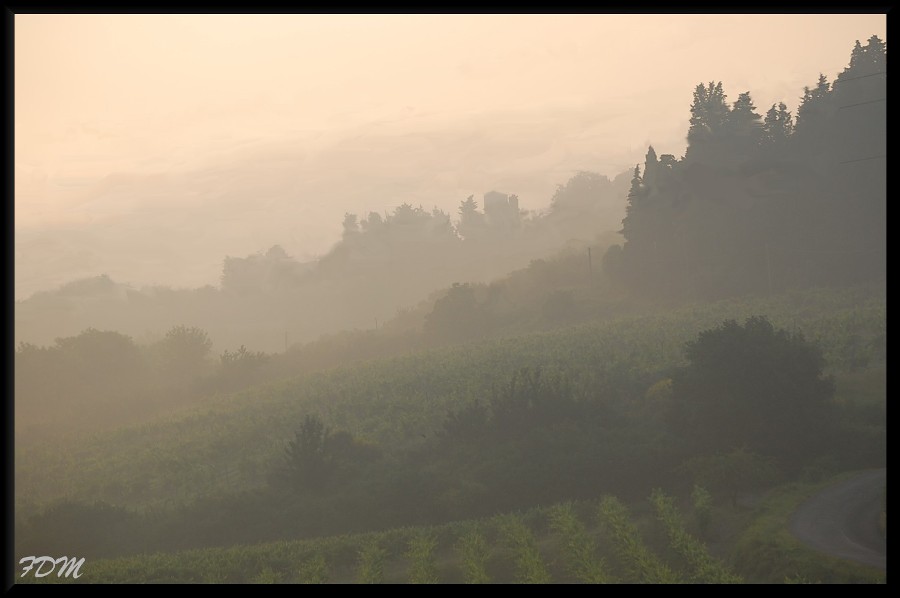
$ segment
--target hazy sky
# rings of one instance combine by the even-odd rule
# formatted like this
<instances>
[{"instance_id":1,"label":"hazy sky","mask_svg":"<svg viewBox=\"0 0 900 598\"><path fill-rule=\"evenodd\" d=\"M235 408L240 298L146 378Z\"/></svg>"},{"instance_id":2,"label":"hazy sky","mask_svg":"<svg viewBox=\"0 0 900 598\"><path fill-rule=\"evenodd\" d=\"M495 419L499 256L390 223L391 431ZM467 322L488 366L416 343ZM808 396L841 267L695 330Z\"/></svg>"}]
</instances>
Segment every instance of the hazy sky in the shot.
<instances>
[{"instance_id":1,"label":"hazy sky","mask_svg":"<svg viewBox=\"0 0 900 598\"><path fill-rule=\"evenodd\" d=\"M16 296L87 272L132 272L134 281L147 282L158 270L161 283L198 284L217 280L216 260L280 243L300 257L321 253L337 240L342 212L391 209L408 196L450 210L469 194L495 189L519 193L525 208L547 206L554 187L580 168L612 176L641 160L649 142L661 153L683 154L692 90L701 81L722 80L730 101L749 89L761 114L776 100L795 110L804 85L813 85L821 71L831 79L845 67L854 41L876 34L886 40L885 15L15 15ZM106 220L119 231L131 221L130 239L156 214L155 241L142 245L149 254L159 254L168 220L184 228L211 209L227 210L229 205L242 206L218 237L210 237L195 263L157 264L150 270L137 249L113 262L114 241L90 248L91 231ZM40 250L57 231L81 233L85 260L51 274ZM366 194L364 188L340 191L349 171L360 180L396 181L396 187ZM421 184L405 189L402 181L415 177ZM254 197L269 197L253 212ZM233 235L238 220L246 234Z\"/></svg>"}]
</instances>

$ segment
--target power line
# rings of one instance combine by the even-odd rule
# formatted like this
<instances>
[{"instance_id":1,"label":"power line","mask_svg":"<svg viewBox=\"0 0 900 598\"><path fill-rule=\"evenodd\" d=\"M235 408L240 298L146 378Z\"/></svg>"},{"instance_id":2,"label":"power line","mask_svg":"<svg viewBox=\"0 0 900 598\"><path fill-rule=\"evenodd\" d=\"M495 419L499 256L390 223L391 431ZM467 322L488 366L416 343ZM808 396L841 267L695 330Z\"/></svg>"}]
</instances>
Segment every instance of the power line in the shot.
<instances>
[{"instance_id":1,"label":"power line","mask_svg":"<svg viewBox=\"0 0 900 598\"><path fill-rule=\"evenodd\" d=\"M832 86L838 83L842 83L844 82L857 80L870 77L879 75L886 74L886 71L882 71L874 73L849 78L839 79L835 80L832 84Z\"/></svg>"},{"instance_id":2,"label":"power line","mask_svg":"<svg viewBox=\"0 0 900 598\"><path fill-rule=\"evenodd\" d=\"M817 254L860 254L881 253L881 249L805 249L799 248L777 247L774 248L784 253L794 253Z\"/></svg>"},{"instance_id":3,"label":"power line","mask_svg":"<svg viewBox=\"0 0 900 598\"><path fill-rule=\"evenodd\" d=\"M853 107L863 105L875 103L879 102L883 102L887 99L886 98L880 99L879 99L851 104L838 107L839 110L845 108Z\"/></svg>"},{"instance_id":4,"label":"power line","mask_svg":"<svg viewBox=\"0 0 900 598\"><path fill-rule=\"evenodd\" d=\"M877 156L874 156L870 157L851 160L845 161L840 162L839 164L846 164L850 163L863 161L877 159L882 158L886 158L886 155L881 155Z\"/></svg>"}]
</instances>

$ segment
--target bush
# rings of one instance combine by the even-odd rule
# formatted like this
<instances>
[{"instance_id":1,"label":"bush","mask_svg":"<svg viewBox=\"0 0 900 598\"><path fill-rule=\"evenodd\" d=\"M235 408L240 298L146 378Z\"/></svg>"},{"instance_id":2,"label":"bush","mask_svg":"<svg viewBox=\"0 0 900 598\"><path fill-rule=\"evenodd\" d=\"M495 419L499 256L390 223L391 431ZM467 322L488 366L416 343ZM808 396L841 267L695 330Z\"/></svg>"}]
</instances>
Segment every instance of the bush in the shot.
<instances>
[{"instance_id":1,"label":"bush","mask_svg":"<svg viewBox=\"0 0 900 598\"><path fill-rule=\"evenodd\" d=\"M808 343L801 334L778 330L764 317L750 317L742 327L734 320L725 321L720 327L702 332L697 340L688 343L686 349L689 364L673 378L672 422L675 433L681 436L691 448L707 453L744 447L765 456L777 457L786 462L799 462L821 451L827 438L826 418L830 400L834 393L834 381L823 377L824 358L818 348Z\"/></svg>"}]
</instances>

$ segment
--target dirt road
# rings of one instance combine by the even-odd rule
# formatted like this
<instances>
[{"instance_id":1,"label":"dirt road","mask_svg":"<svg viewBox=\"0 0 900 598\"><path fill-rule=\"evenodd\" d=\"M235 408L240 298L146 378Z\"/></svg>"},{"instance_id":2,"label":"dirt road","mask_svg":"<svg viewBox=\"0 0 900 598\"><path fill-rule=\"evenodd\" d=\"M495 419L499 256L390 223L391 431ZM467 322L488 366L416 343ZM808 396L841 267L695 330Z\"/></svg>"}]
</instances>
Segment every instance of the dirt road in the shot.
<instances>
[{"instance_id":1,"label":"dirt road","mask_svg":"<svg viewBox=\"0 0 900 598\"><path fill-rule=\"evenodd\" d=\"M803 503L792 516L790 528L794 536L804 543L815 549L833 556L858 562L886 570L886 541L879 531L878 523L882 507L883 492L886 485L886 469L865 471L843 482L830 486Z\"/></svg>"}]
</instances>

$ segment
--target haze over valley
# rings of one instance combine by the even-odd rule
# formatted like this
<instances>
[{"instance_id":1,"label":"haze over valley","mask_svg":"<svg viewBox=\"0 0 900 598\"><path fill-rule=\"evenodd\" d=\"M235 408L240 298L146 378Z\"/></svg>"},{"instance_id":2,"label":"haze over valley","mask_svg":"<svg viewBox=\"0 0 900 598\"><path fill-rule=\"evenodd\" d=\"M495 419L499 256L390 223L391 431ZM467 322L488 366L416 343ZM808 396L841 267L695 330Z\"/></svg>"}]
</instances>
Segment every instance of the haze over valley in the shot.
<instances>
[{"instance_id":1,"label":"haze over valley","mask_svg":"<svg viewBox=\"0 0 900 598\"><path fill-rule=\"evenodd\" d=\"M680 15L163 15L15 14L15 47L14 466L15 582L29 583L884 583L886 566L886 339L887 51L884 14Z\"/></svg>"}]
</instances>

